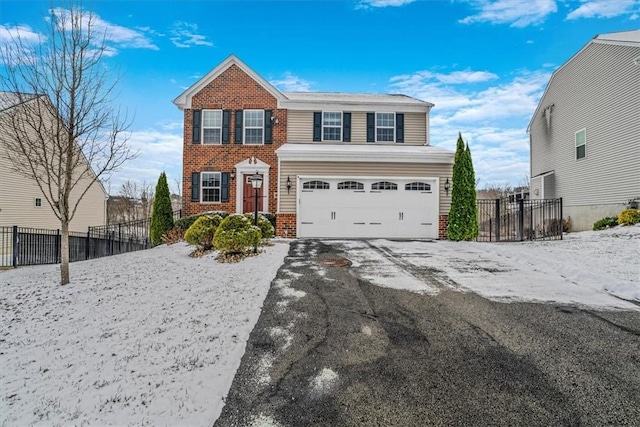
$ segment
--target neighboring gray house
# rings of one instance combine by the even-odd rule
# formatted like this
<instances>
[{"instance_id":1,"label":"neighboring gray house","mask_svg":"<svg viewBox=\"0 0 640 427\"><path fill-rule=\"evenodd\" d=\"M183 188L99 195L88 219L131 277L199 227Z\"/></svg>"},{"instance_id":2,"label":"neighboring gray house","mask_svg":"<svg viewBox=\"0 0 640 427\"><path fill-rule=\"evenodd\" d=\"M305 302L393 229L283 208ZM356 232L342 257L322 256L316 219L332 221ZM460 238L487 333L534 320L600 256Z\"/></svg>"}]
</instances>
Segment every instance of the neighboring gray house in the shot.
<instances>
[{"instance_id":1,"label":"neighboring gray house","mask_svg":"<svg viewBox=\"0 0 640 427\"><path fill-rule=\"evenodd\" d=\"M640 29L599 35L594 38L557 70L553 74L528 127L530 135L531 187L531 199L563 198L564 218L570 217L572 231L591 229L594 222L603 217L617 215L632 200L640 200Z\"/></svg>"}]
</instances>

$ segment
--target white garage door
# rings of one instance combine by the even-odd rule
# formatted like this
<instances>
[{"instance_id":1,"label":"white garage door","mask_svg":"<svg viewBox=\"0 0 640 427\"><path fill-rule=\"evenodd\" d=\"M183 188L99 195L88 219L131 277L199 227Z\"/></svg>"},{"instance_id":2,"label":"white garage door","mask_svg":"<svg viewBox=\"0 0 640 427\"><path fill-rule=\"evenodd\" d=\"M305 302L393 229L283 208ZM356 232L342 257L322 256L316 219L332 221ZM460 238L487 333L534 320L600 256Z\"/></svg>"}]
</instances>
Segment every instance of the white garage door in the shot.
<instances>
[{"instance_id":1,"label":"white garage door","mask_svg":"<svg viewBox=\"0 0 640 427\"><path fill-rule=\"evenodd\" d=\"M438 230L438 178L391 178L387 177L365 178L305 177L298 179L298 237L335 238L437 238Z\"/></svg>"}]
</instances>

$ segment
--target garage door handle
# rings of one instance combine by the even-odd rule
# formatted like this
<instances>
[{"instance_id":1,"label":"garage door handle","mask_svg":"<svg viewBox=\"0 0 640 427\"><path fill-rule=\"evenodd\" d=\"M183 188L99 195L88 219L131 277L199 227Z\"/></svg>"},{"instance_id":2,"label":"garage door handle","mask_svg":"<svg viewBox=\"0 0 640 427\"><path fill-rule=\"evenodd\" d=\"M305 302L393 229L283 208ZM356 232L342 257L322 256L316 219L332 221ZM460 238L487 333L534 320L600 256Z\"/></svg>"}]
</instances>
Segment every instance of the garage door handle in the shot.
<instances>
[{"instance_id":1,"label":"garage door handle","mask_svg":"<svg viewBox=\"0 0 640 427\"><path fill-rule=\"evenodd\" d=\"M331 219L334 220L336 219L336 213L337 212L333 211L331 213Z\"/></svg>"},{"instance_id":2,"label":"garage door handle","mask_svg":"<svg viewBox=\"0 0 640 427\"><path fill-rule=\"evenodd\" d=\"M403 212L399 212L399 220L402 220L400 221L404 220L404 214Z\"/></svg>"}]
</instances>

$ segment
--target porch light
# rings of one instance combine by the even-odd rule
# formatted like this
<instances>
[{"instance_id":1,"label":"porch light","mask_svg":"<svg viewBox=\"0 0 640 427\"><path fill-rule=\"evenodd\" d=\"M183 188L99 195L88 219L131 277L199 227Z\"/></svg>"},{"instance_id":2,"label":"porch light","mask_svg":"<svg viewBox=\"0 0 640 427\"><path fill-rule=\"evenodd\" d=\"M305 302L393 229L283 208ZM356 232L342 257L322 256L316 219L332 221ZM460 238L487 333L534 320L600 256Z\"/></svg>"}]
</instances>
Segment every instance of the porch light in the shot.
<instances>
[{"instance_id":1,"label":"porch light","mask_svg":"<svg viewBox=\"0 0 640 427\"><path fill-rule=\"evenodd\" d=\"M444 184L444 188L447 196L449 195L450 185L450 183L449 178L447 178L445 183Z\"/></svg>"},{"instance_id":2,"label":"porch light","mask_svg":"<svg viewBox=\"0 0 640 427\"><path fill-rule=\"evenodd\" d=\"M258 224L258 192L262 185L263 181L261 175L260 176L257 171L256 174L252 175L250 179L252 186L254 190L254 209L255 207L254 216L254 225L257 226ZM257 253L257 241L254 247L254 254Z\"/></svg>"},{"instance_id":3,"label":"porch light","mask_svg":"<svg viewBox=\"0 0 640 427\"><path fill-rule=\"evenodd\" d=\"M288 175L286 183L287 192L289 195L290 191L291 187L292 187L292 183L289 176Z\"/></svg>"}]
</instances>

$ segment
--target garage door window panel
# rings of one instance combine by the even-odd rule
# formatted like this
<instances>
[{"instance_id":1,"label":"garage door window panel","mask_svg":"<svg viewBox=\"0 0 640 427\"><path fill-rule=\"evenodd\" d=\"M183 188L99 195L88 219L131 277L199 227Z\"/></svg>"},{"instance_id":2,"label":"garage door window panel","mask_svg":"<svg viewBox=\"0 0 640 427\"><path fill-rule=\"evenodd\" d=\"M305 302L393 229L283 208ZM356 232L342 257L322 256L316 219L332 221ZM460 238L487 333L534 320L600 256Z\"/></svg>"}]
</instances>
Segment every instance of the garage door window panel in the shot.
<instances>
[{"instance_id":1,"label":"garage door window panel","mask_svg":"<svg viewBox=\"0 0 640 427\"><path fill-rule=\"evenodd\" d=\"M330 189L330 185L328 182L324 181L316 180L311 180L313 181L308 181L304 182L302 186L303 190L326 190Z\"/></svg>"},{"instance_id":2,"label":"garage door window panel","mask_svg":"<svg viewBox=\"0 0 640 427\"><path fill-rule=\"evenodd\" d=\"M416 191L427 192L431 192L431 185L427 183L423 182L413 182L411 183L407 183L405 186L405 190L408 191Z\"/></svg>"},{"instance_id":3,"label":"garage door window panel","mask_svg":"<svg viewBox=\"0 0 640 427\"><path fill-rule=\"evenodd\" d=\"M364 185L362 182L354 181L344 181L337 184L337 189L340 190L364 190Z\"/></svg>"},{"instance_id":4,"label":"garage door window panel","mask_svg":"<svg viewBox=\"0 0 640 427\"><path fill-rule=\"evenodd\" d=\"M383 190L397 190L398 188L397 184L392 182L386 181L381 181L379 182L374 183L371 185L371 189L376 191Z\"/></svg>"},{"instance_id":5,"label":"garage door window panel","mask_svg":"<svg viewBox=\"0 0 640 427\"><path fill-rule=\"evenodd\" d=\"M217 172L203 172L201 175L202 203L219 203L221 194L221 173Z\"/></svg>"}]
</instances>

